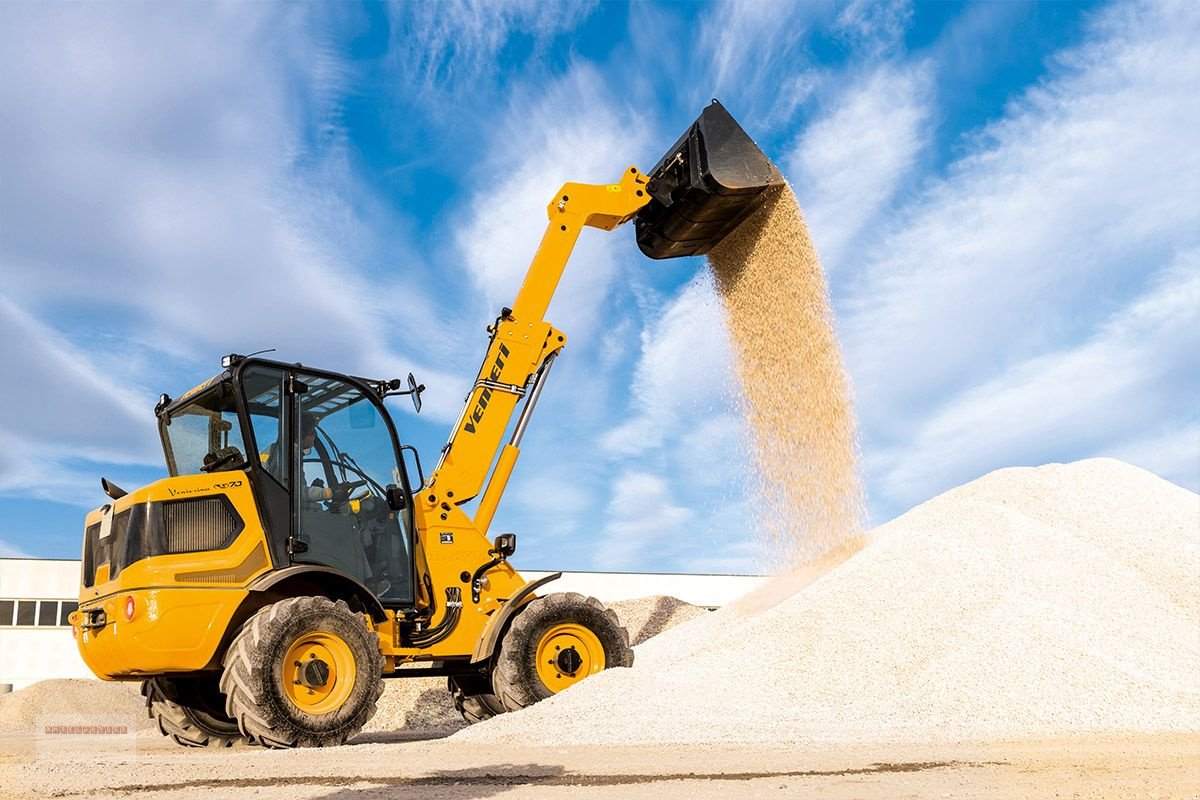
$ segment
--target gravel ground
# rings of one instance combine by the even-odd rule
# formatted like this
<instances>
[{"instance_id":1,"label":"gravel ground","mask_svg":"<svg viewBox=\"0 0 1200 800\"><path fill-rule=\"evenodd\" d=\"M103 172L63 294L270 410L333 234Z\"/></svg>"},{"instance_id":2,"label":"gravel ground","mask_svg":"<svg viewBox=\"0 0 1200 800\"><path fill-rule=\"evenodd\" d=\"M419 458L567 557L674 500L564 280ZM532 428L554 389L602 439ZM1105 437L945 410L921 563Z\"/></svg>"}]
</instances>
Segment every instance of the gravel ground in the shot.
<instances>
[{"instance_id":1,"label":"gravel ground","mask_svg":"<svg viewBox=\"0 0 1200 800\"><path fill-rule=\"evenodd\" d=\"M568 721L573 742L603 744L849 742L866 738L903 742L1055 737L1090 732L1200 732L1200 620L1196 572L1200 559L1200 496L1119 461L1099 459L1066 465L1001 470L939 496L873 532L872 544L790 596L777 588L773 607L727 608L658 637L641 648L633 669L607 671L532 708L495 719L456 735L465 740L550 745L559 740Z\"/></svg>"},{"instance_id":2,"label":"gravel ground","mask_svg":"<svg viewBox=\"0 0 1200 800\"><path fill-rule=\"evenodd\" d=\"M31 733L47 724L96 724L100 717L119 718L136 730L154 728L146 714L145 700L140 694L140 683L106 682L97 680L64 679L38 682L18 691L0 697L0 731L7 735Z\"/></svg>"},{"instance_id":3,"label":"gravel ground","mask_svg":"<svg viewBox=\"0 0 1200 800\"><path fill-rule=\"evenodd\" d=\"M878 799L955 797L1012 800L1016 798L1195 798L1200 796L1200 775L1193 767L1200 758L1200 736L1096 737L1025 742L883 745L864 742L831 746L711 746L583 747L569 744L569 729L564 729L560 745L551 748L444 740L383 744L357 744L328 750L268 751L249 749L215 752L168 747L160 738L138 742L137 749L116 750L96 741L78 741L70 751L17 760L0 746L0 798L16 800L31 798L138 798L142 800L204 800L247 796L262 800L367 800L371 798L419 798L423 800L464 800L486 798L625 800L696 800L769 797Z\"/></svg>"}]
</instances>

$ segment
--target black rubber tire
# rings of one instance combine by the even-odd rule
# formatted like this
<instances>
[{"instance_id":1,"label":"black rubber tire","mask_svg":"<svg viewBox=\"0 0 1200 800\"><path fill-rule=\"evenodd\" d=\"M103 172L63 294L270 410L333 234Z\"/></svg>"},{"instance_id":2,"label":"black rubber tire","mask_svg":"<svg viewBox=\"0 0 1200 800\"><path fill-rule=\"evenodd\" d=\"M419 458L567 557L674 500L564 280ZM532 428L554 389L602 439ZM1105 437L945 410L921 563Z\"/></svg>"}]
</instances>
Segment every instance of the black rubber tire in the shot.
<instances>
[{"instance_id":1,"label":"black rubber tire","mask_svg":"<svg viewBox=\"0 0 1200 800\"><path fill-rule=\"evenodd\" d=\"M448 680L448 689L452 695L455 707L467 723L472 724L484 721L506 711L500 700L491 691L491 685L484 676L450 676Z\"/></svg>"},{"instance_id":2,"label":"black rubber tire","mask_svg":"<svg viewBox=\"0 0 1200 800\"><path fill-rule=\"evenodd\" d=\"M538 675L535 661L538 644L544 634L554 626L563 623L575 623L586 627L599 638L605 654L605 668L632 666L634 657L627 632L614 611L605 607L599 600L576 593L553 593L530 602L519 611L504 635L492 677L494 692L506 711L516 711L551 696L554 692L545 685Z\"/></svg>"},{"instance_id":3,"label":"black rubber tire","mask_svg":"<svg viewBox=\"0 0 1200 800\"><path fill-rule=\"evenodd\" d=\"M384 660L376 634L365 626L361 615L353 613L344 601L332 601L324 597L305 596L286 599L265 607L246 621L224 656L220 685L227 698L227 715L237 720L240 730L251 742L273 748L338 746L360 731L376 710L376 704L384 689L383 677ZM341 707L326 714L311 714L297 707L283 692L283 660L291 643L304 634L319 631L335 634L348 645L355 663L355 679L349 695Z\"/></svg>"},{"instance_id":4,"label":"black rubber tire","mask_svg":"<svg viewBox=\"0 0 1200 800\"><path fill-rule=\"evenodd\" d=\"M224 707L224 698L220 693L215 675L192 678L155 678L142 682L141 693L146 699L148 716L155 721L161 733L182 746L195 747L224 748L247 743L236 722L227 716Z\"/></svg>"}]
</instances>

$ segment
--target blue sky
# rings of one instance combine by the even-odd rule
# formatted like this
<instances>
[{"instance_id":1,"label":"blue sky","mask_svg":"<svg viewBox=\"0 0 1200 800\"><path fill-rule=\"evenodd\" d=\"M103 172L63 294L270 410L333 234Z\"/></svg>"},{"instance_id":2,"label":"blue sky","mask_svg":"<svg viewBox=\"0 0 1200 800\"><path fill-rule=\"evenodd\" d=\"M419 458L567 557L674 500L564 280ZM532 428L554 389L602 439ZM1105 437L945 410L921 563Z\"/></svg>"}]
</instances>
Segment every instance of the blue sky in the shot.
<instances>
[{"instance_id":1,"label":"blue sky","mask_svg":"<svg viewBox=\"0 0 1200 800\"><path fill-rule=\"evenodd\" d=\"M1196 491L1200 486L1200 14L1192 2L1048 3L545 3L274 4L4 3L0 7L0 531L3 553L76 558L85 510L100 504L99 475L131 488L164 475L151 407L160 392L178 393L217 372L221 354L275 347L279 358L381 378L414 371L429 388L421 417L395 406L403 435L434 463L485 347L484 327L514 295L545 223L544 205L563 181L612 182L629 163L648 169L711 98L719 97L793 181L828 274L860 420L870 512L875 523L995 468L1107 455L1122 458ZM702 261L649 262L626 231L585 233L547 318L571 336L532 425L493 530L519 532L521 565L532 568L753 572L758 566L726 335Z\"/></svg>"}]
</instances>

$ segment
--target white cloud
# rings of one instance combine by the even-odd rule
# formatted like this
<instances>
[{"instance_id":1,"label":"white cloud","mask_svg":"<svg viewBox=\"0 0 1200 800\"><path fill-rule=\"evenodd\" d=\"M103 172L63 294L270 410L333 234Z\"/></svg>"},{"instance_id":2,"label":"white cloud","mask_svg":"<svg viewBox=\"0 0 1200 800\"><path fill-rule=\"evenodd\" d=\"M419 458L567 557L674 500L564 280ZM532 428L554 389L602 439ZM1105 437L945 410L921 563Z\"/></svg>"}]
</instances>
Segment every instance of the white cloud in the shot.
<instances>
[{"instance_id":1,"label":"white cloud","mask_svg":"<svg viewBox=\"0 0 1200 800\"><path fill-rule=\"evenodd\" d=\"M1196 16L1140 6L1113 14L1117 21L1102 28L1113 37L1086 46L1063 59L1071 68L1018 101L1007 117L978 137L978 147L891 226L893 233L868 254L864 277L846 300L850 315L843 317L848 354L868 415L900 423L906 407L991 371L999 358L1043 347L1102 309L1096 298L1149 271L1147 262L1195 241L1200 200L1200 151L1190 145L1200 124L1200 107L1191 101L1200 71ZM1162 52L1174 53L1171 70L1161 69Z\"/></svg>"},{"instance_id":2,"label":"white cloud","mask_svg":"<svg viewBox=\"0 0 1200 800\"><path fill-rule=\"evenodd\" d=\"M1187 419L1188 394L1153 383L1154 369L1178 369L1180 355L1170 338L1155 339L1161 349L1148 349L1115 331L1113 324L1133 325L1138 306L1117 314L1132 293L1161 297L1147 284L1200 243L1200 151L1193 145L1200 118L1194 87L1200 82L1200 17L1191 5L1166 3L1111 6L1092 22L1086 43L1058 57L1049 77L1010 105L1005 117L966 142L969 153L885 226L886 234L858 256L866 263L845 285L841 316L844 346L856 389L872 474L883 479L884 506L891 512L989 468L1038 458L1051 440L1054 460L1089 455L1136 435L1130 426L1151 430L1162 419ZM1194 323L1169 315L1160 324L1184 342L1194 341ZM1096 395L1144 412L1141 422L1106 410ZM991 420L1003 414L1010 424L1002 433ZM1171 53L1170 68L1163 68L1163 53Z\"/></svg>"},{"instance_id":3,"label":"white cloud","mask_svg":"<svg viewBox=\"0 0 1200 800\"><path fill-rule=\"evenodd\" d=\"M737 486L744 477L745 464L749 462L748 453L751 446L745 420L731 409L722 413L716 413L691 420L677 438L671 441L668 456L680 477L691 487L710 490L722 487Z\"/></svg>"},{"instance_id":4,"label":"white cloud","mask_svg":"<svg viewBox=\"0 0 1200 800\"><path fill-rule=\"evenodd\" d=\"M885 65L847 86L833 103L830 111L809 125L782 162L805 213L806 220L820 246L823 264L833 273L857 256L862 231L887 205L903 182L909 177L928 138L931 99L927 69L919 66L900 68Z\"/></svg>"},{"instance_id":5,"label":"white cloud","mask_svg":"<svg viewBox=\"0 0 1200 800\"><path fill-rule=\"evenodd\" d=\"M711 548L696 548L696 554L682 561L679 568L683 572L691 574L719 574L752 575L765 574L759 546L753 541L735 539L722 545Z\"/></svg>"},{"instance_id":6,"label":"white cloud","mask_svg":"<svg viewBox=\"0 0 1200 800\"><path fill-rule=\"evenodd\" d=\"M522 464L518 475L514 477L507 492L505 504L515 503L525 519L536 520L536 526L530 526L523 536L529 542L553 552L555 543L560 544L566 539L583 530L593 504L593 494L589 489L592 484L591 476L580 470L572 470L570 465L556 463L551 465L535 464Z\"/></svg>"},{"instance_id":7,"label":"white cloud","mask_svg":"<svg viewBox=\"0 0 1200 800\"><path fill-rule=\"evenodd\" d=\"M628 570L637 564L669 554L689 541L691 532L686 528L696 515L694 511L676 504L665 480L660 476L635 470L627 470L614 481L612 498L607 509L608 522L595 550L595 568L602 570Z\"/></svg>"},{"instance_id":8,"label":"white cloud","mask_svg":"<svg viewBox=\"0 0 1200 800\"><path fill-rule=\"evenodd\" d=\"M713 6L702 20L696 48L701 55L696 59L695 68L700 71L691 78L696 88L691 94L690 106L698 107L714 96L728 100L741 122L758 119L781 123L788 121L800 101L812 90L805 72L809 58L801 46L816 23L827 16L829 9L818 4L792 1L731 0ZM779 65L787 65L783 71L786 77L781 78Z\"/></svg>"},{"instance_id":9,"label":"white cloud","mask_svg":"<svg viewBox=\"0 0 1200 800\"><path fill-rule=\"evenodd\" d=\"M38 452L58 454L123 463L146 463L157 459L152 395L125 385L120 379L96 369L80 350L20 309L0 293L0 377L6 390L0 394L0 434L9 440L4 448L5 473ZM31 443L27 452L13 452L17 441Z\"/></svg>"},{"instance_id":10,"label":"white cloud","mask_svg":"<svg viewBox=\"0 0 1200 800\"><path fill-rule=\"evenodd\" d=\"M735 409L730 369L731 357L725 319L709 272L705 269L656 311L642 335L642 350L634 372L629 419L600 437L600 446L615 469L630 462L639 465L618 478L606 515L608 522L604 539L596 544L597 561L615 567L643 562L656 563L660 568L705 572L756 572L760 567L758 546L754 543L753 516L747 500L747 467L750 462L744 422ZM619 539L615 547L608 540L614 535Z\"/></svg>"},{"instance_id":11,"label":"white cloud","mask_svg":"<svg viewBox=\"0 0 1200 800\"><path fill-rule=\"evenodd\" d=\"M1086 342L1026 360L950 399L921 424L899 451L884 459L878 488L887 496L907 505L924 499L931 485L948 489L966 476L981 474L999 465L1036 464L1057 459L1065 452L1083 455L1122 454L1136 463L1168 470L1162 475L1195 486L1200 455L1200 439L1195 434L1200 420L1194 402L1200 391L1200 249L1180 257L1160 277L1155 287L1104 322ZM1172 421L1179 413L1191 416L1180 424Z\"/></svg>"},{"instance_id":12,"label":"white cloud","mask_svg":"<svg viewBox=\"0 0 1200 800\"><path fill-rule=\"evenodd\" d=\"M834 30L867 54L878 56L901 42L911 20L913 10L911 0L851 0L842 7L833 26Z\"/></svg>"},{"instance_id":13,"label":"white cloud","mask_svg":"<svg viewBox=\"0 0 1200 800\"><path fill-rule=\"evenodd\" d=\"M608 433L601 444L611 454L634 455L659 447L685 430L693 429L708 416L722 416L729 406L731 396L729 339L722 310L709 272L705 270L689 282L642 334L642 350L633 378L631 418Z\"/></svg>"},{"instance_id":14,"label":"white cloud","mask_svg":"<svg viewBox=\"0 0 1200 800\"><path fill-rule=\"evenodd\" d=\"M468 218L457 239L467 268L484 297L488 319L513 302L548 223L546 208L563 182L613 183L644 149L647 134L636 109L620 101L593 67L578 63L563 77L542 90L540 85L517 90L491 144L491 150L480 172L481 181L469 205ZM578 344L587 344L604 307L622 251L632 253L628 228L613 234L590 228L583 230L546 317Z\"/></svg>"},{"instance_id":15,"label":"white cloud","mask_svg":"<svg viewBox=\"0 0 1200 800\"><path fill-rule=\"evenodd\" d=\"M443 97L449 92L466 90L497 71L500 51L516 37L532 38L534 54L542 52L547 41L557 34L573 29L586 19L597 5L596 0L562 0L549 9L539 0L509 0L499 3L482 0L445 0L435 3L415 3L398 0L389 5L396 39L391 49L394 58L398 59L407 80L414 82L427 93L436 93Z\"/></svg>"},{"instance_id":16,"label":"white cloud","mask_svg":"<svg viewBox=\"0 0 1200 800\"><path fill-rule=\"evenodd\" d=\"M2 430L28 458L5 461L4 491L31 492L49 476L73 474L70 459L83 457L121 463L154 461L152 399L163 387L174 394L211 375L221 354L278 345L278 357L368 374L399 375L414 367L431 389L424 400L432 415L446 421L458 415L464 381L414 362L391 344L432 328L420 313L397 314L397 308L427 306L417 277L368 277L356 261L368 255L368 230L358 213L372 203L347 166L334 108L349 76L334 53L314 38L305 12L297 7L202 5L173 8L26 6L8 8L0 32L0 175L0 247L5 325L19 332L2 341L5 382L25 387L19 411Z\"/></svg>"}]
</instances>

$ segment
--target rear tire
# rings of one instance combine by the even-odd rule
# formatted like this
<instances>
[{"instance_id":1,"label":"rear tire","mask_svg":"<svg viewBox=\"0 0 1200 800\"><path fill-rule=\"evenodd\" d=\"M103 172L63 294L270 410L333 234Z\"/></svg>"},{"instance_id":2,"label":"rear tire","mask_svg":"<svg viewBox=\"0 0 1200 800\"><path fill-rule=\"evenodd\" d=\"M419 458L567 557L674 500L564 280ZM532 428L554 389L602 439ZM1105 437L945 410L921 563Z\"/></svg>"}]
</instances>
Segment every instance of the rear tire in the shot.
<instances>
[{"instance_id":1,"label":"rear tire","mask_svg":"<svg viewBox=\"0 0 1200 800\"><path fill-rule=\"evenodd\" d=\"M603 669L632 666L634 655L629 645L628 634L614 611L605 607L599 600L576 593L555 593L531 601L516 616L503 638L492 680L495 693L506 711L516 711L548 697Z\"/></svg>"},{"instance_id":2,"label":"rear tire","mask_svg":"<svg viewBox=\"0 0 1200 800\"><path fill-rule=\"evenodd\" d=\"M491 686L485 677L463 676L453 676L448 678L448 689L451 693L455 707L467 723L474 724L484 721L505 712L505 708L498 698L491 691Z\"/></svg>"},{"instance_id":3,"label":"rear tire","mask_svg":"<svg viewBox=\"0 0 1200 800\"><path fill-rule=\"evenodd\" d=\"M223 658L224 668L220 684L227 697L227 714L236 720L242 733L254 743L274 748L337 746L358 732L374 714L383 689L384 660L376 634L343 601L307 596L286 599L263 608L245 622Z\"/></svg>"},{"instance_id":4,"label":"rear tire","mask_svg":"<svg viewBox=\"0 0 1200 800\"><path fill-rule=\"evenodd\" d=\"M188 678L155 678L143 682L141 692L145 698L149 717L155 721L161 733L182 746L220 748L247 743L235 720L227 716L223 707L224 699L219 690L216 676Z\"/></svg>"}]
</instances>

